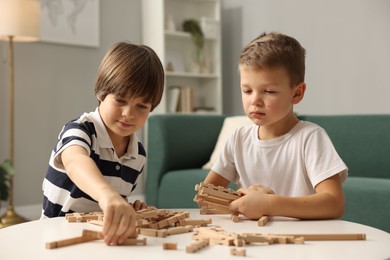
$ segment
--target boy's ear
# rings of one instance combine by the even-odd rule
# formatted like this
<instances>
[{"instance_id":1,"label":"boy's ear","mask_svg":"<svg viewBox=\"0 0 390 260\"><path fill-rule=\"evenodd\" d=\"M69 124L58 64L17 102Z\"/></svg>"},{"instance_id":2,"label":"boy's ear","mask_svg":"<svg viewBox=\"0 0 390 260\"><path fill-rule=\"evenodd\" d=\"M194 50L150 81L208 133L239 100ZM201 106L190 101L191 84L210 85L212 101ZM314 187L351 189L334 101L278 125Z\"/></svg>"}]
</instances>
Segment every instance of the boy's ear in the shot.
<instances>
[{"instance_id":1,"label":"boy's ear","mask_svg":"<svg viewBox=\"0 0 390 260\"><path fill-rule=\"evenodd\" d=\"M306 91L306 84L303 82L302 82L295 86L295 92L293 98L293 104L297 104L303 99L305 91Z\"/></svg>"}]
</instances>

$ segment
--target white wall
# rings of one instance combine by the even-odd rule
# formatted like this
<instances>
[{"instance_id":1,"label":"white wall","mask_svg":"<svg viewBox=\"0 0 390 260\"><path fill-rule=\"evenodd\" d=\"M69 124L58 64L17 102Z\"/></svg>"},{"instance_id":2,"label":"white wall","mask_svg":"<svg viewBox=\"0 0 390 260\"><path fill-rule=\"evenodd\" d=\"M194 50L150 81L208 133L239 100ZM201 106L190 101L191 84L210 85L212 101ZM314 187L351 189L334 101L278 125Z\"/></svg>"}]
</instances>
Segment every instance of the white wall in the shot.
<instances>
[{"instance_id":1,"label":"white wall","mask_svg":"<svg viewBox=\"0 0 390 260\"><path fill-rule=\"evenodd\" d=\"M140 0L119 0L109 1L101 0L100 5L100 44L99 48L43 43L15 43L15 103L15 166L16 170L15 179L15 205L21 205L41 203L42 199L42 191L41 186L48 164L50 153L63 124L85 112L93 111L97 104L96 99L93 95L93 88L95 81L97 69L105 53L110 46L119 41L125 40L140 44L142 39L141 31ZM8 130L9 124L8 113L8 44L0 41L0 161L2 162L9 157Z\"/></svg>"},{"instance_id":2,"label":"white wall","mask_svg":"<svg viewBox=\"0 0 390 260\"><path fill-rule=\"evenodd\" d=\"M242 114L242 109L237 68L237 61L241 48L249 41L264 31L278 30L296 37L307 50L307 78L308 89L304 101L297 107L298 113L313 114L349 114L390 113L389 97L390 87L387 78L390 66L390 0L294 0L222 0L223 72L223 111L227 114ZM100 33L100 48L94 48L44 43L15 43L16 97L16 148L15 205L21 205L41 203L42 197L41 184L45 174L50 153L60 129L65 122L95 108L96 100L93 95L93 86L98 66L106 50L116 41L127 40L136 43L141 43L141 0L101 0ZM0 162L8 157L8 45L0 41Z\"/></svg>"},{"instance_id":3,"label":"white wall","mask_svg":"<svg viewBox=\"0 0 390 260\"><path fill-rule=\"evenodd\" d=\"M303 114L379 114L390 113L390 84L388 78L390 70L390 1L386 0L297 0L293 1L285 0L249 0L241 1L227 0L223 6L225 15L229 12L242 16L241 32L234 26L230 28L233 34L242 34L242 40L240 48L264 31L278 31L295 37L307 49L306 72L307 91L305 98L296 108L297 112ZM239 92L235 89L239 88L239 79L237 74L232 74L235 78L224 82L225 89L232 89L231 93L237 93L232 102L224 105L225 111L234 114L241 113L241 101ZM237 61L240 50L235 44L232 49L224 49L224 59L230 53L236 54ZM233 65L228 63L224 67L224 71L233 69L226 67ZM224 98L229 99L229 93ZM227 26L228 20L223 23Z\"/></svg>"}]
</instances>

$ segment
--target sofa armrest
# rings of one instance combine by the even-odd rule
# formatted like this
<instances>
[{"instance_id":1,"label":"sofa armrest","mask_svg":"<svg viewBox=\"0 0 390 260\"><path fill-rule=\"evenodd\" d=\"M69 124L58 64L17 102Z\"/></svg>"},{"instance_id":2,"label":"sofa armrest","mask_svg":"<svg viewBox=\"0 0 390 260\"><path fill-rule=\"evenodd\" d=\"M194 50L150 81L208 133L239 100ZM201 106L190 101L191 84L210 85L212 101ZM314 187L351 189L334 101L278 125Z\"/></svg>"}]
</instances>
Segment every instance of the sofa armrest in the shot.
<instances>
[{"instance_id":1,"label":"sofa armrest","mask_svg":"<svg viewBox=\"0 0 390 260\"><path fill-rule=\"evenodd\" d=\"M346 181L343 185L345 196L345 212L342 219L367 225L381 229L387 232L390 232L390 223L389 219L390 213L390 179L380 178L354 177L348 177Z\"/></svg>"},{"instance_id":2,"label":"sofa armrest","mask_svg":"<svg viewBox=\"0 0 390 260\"><path fill-rule=\"evenodd\" d=\"M148 204L155 205L160 182L163 175L167 172L173 170L197 168L201 168L209 159L217 141L224 120L226 116L220 115L195 115L185 114L175 115L166 114L162 115L153 115L149 117L148 122L147 145L147 151L148 157L147 162L146 189L146 201Z\"/></svg>"}]
</instances>

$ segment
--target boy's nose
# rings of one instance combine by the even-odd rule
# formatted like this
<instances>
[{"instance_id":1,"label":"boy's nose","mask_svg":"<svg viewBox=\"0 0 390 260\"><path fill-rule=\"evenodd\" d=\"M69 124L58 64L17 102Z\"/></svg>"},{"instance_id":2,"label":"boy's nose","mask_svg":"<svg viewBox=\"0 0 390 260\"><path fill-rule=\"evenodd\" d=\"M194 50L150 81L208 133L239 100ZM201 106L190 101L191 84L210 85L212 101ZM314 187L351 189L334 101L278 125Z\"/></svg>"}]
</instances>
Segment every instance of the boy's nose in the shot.
<instances>
[{"instance_id":1,"label":"boy's nose","mask_svg":"<svg viewBox=\"0 0 390 260\"><path fill-rule=\"evenodd\" d=\"M259 94L253 94L251 100L251 104L254 105L259 105L257 106L263 105L263 100L261 95Z\"/></svg>"},{"instance_id":2,"label":"boy's nose","mask_svg":"<svg viewBox=\"0 0 390 260\"><path fill-rule=\"evenodd\" d=\"M123 108L122 115L123 117L128 118L133 118L134 116L132 112L133 111L131 107L132 106L127 106L124 110Z\"/></svg>"}]
</instances>

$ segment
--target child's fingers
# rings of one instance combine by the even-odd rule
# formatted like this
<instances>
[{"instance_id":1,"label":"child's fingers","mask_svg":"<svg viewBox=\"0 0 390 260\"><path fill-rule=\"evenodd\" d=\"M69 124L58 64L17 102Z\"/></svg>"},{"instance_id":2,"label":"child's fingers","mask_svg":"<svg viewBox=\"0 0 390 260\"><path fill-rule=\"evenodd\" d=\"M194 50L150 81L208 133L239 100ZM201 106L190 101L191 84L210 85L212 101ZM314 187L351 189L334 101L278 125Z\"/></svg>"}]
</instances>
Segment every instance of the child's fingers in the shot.
<instances>
[{"instance_id":1,"label":"child's fingers","mask_svg":"<svg viewBox=\"0 0 390 260\"><path fill-rule=\"evenodd\" d=\"M242 198L237 198L239 199L234 200L229 204L229 208L232 212L239 213L240 213L239 206L240 206L240 202Z\"/></svg>"},{"instance_id":2,"label":"child's fingers","mask_svg":"<svg viewBox=\"0 0 390 260\"><path fill-rule=\"evenodd\" d=\"M120 244L122 244L127 238L131 237L135 237L135 218L133 222L133 217L129 215L123 215L119 224L118 228L116 232L118 237L117 243Z\"/></svg>"},{"instance_id":3,"label":"child's fingers","mask_svg":"<svg viewBox=\"0 0 390 260\"><path fill-rule=\"evenodd\" d=\"M147 208L147 204L143 202L139 201L141 200L136 200L136 202L135 200L133 204L132 204L135 211L136 211Z\"/></svg>"},{"instance_id":4,"label":"child's fingers","mask_svg":"<svg viewBox=\"0 0 390 260\"><path fill-rule=\"evenodd\" d=\"M106 220L106 215L104 218L104 226L103 230L106 232L103 232L104 238L105 243L107 244L114 245L118 243L119 236L118 234L118 230L121 221L120 216L117 211L115 211L110 215L112 216L110 219Z\"/></svg>"},{"instance_id":5,"label":"child's fingers","mask_svg":"<svg viewBox=\"0 0 390 260\"><path fill-rule=\"evenodd\" d=\"M103 225L102 233L105 237L107 235L109 230L111 227L111 226L113 215L114 212L111 210L107 210L104 212L104 216Z\"/></svg>"},{"instance_id":6,"label":"child's fingers","mask_svg":"<svg viewBox=\"0 0 390 260\"><path fill-rule=\"evenodd\" d=\"M111 215L110 213L111 218L104 223L104 230L103 234L105 243L109 245L114 245L121 244L129 237L137 237L136 230L136 220L134 212L131 211L133 210L128 204L128 209L124 210L116 209Z\"/></svg>"},{"instance_id":7,"label":"child's fingers","mask_svg":"<svg viewBox=\"0 0 390 260\"><path fill-rule=\"evenodd\" d=\"M145 202L142 202L141 205L141 209L145 209L149 207L148 206Z\"/></svg>"},{"instance_id":8,"label":"child's fingers","mask_svg":"<svg viewBox=\"0 0 390 260\"><path fill-rule=\"evenodd\" d=\"M141 209L141 201L137 200L135 201L134 201L132 205L133 205L134 210L137 211Z\"/></svg>"},{"instance_id":9,"label":"child's fingers","mask_svg":"<svg viewBox=\"0 0 390 260\"><path fill-rule=\"evenodd\" d=\"M133 238L137 237L136 226L136 219L134 215L131 215L129 219L129 224L126 230L126 231L121 238L120 243L122 243L128 238Z\"/></svg>"}]
</instances>

